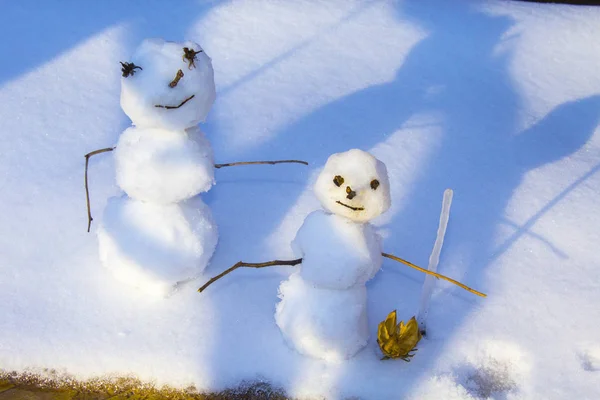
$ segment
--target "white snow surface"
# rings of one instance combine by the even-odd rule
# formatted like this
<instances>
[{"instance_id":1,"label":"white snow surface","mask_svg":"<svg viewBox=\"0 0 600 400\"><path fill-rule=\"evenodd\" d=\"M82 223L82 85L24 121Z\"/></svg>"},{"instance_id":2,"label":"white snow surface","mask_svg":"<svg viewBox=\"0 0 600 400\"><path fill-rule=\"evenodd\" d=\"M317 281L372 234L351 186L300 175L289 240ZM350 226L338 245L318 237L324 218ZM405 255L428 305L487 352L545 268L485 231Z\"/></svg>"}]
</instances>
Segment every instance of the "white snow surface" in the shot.
<instances>
[{"instance_id":1,"label":"white snow surface","mask_svg":"<svg viewBox=\"0 0 600 400\"><path fill-rule=\"evenodd\" d=\"M99 252L101 262L119 281L153 295L164 296L171 294L176 284L182 281L197 277L205 268L216 247L218 236L217 228L209 209L199 197L176 204L161 205L130 199L125 196L109 198L98 230Z\"/></svg>"},{"instance_id":2,"label":"white snow surface","mask_svg":"<svg viewBox=\"0 0 600 400\"><path fill-rule=\"evenodd\" d=\"M366 301L367 293L364 285L360 285L344 290L340 290L321 288L305 280L296 272L280 285L280 294L281 302L277 304L276 309L275 320L289 346L302 354L312 357L334 362L348 359L367 344L369 333L367 318Z\"/></svg>"},{"instance_id":3,"label":"white snow surface","mask_svg":"<svg viewBox=\"0 0 600 400\"><path fill-rule=\"evenodd\" d=\"M317 287L332 289L347 289L356 285L363 285L376 274L382 263L381 247L380 238L369 223L357 223L344 217L318 210L307 216L292 244L295 256L303 259L299 268L301 278Z\"/></svg>"},{"instance_id":4,"label":"white snow surface","mask_svg":"<svg viewBox=\"0 0 600 400\"><path fill-rule=\"evenodd\" d=\"M121 96L120 100L122 108L137 127L158 127L174 130L181 130L191 127L205 120L215 100L215 90L214 73L210 57L205 53L200 45L191 41L179 42L166 41L158 38L144 40L128 61L141 68L135 68L130 76L122 77ZM193 63L184 57L184 48L196 52ZM183 74L179 80L174 80L180 70Z\"/></svg>"},{"instance_id":5,"label":"white snow surface","mask_svg":"<svg viewBox=\"0 0 600 400\"><path fill-rule=\"evenodd\" d=\"M114 151L116 176L116 183L133 199L160 204L174 203L191 198L199 193L209 190L214 182L214 161L212 149L209 142L201 131L197 127L179 131L174 131L157 128L145 128L131 127L124 131L120 137Z\"/></svg>"},{"instance_id":6,"label":"white snow surface","mask_svg":"<svg viewBox=\"0 0 600 400\"><path fill-rule=\"evenodd\" d=\"M598 349L600 345L600 201L600 23L600 8L499 1L436 0L387 2L250 0L222 2L168 1L38 2L3 2L0 21L2 65L0 69L0 321L0 368L5 370L52 369L82 378L112 374L134 374L142 379L211 391L233 386L243 380L265 379L300 398L429 399L599 399ZM216 162L302 158L311 164L222 168L216 171L216 186L203 196L220 230L220 243L203 277L183 286L166 300L122 285L101 264L94 234L88 234L83 181L84 153L113 145L131 122L120 108L121 61L128 61L140 42L151 37L200 42L213 61L218 99L202 128L213 146ZM441 195L447 187L454 189L452 213L437 270L489 295L485 300L438 280L429 307L428 332L412 362L381 360L374 338L378 323L394 308L404 322L416 313L424 275L387 259L367 287L369 342L351 360L335 363L305 357L288 347L274 320L278 286L297 268L239 269L198 295L197 287L241 259L252 262L294 258L290 244L307 214L321 207L311 187L329 155L354 148L366 150L385 163L389 172L392 206L374 222L384 236L383 249L425 267L436 236ZM120 193L115 181L114 156L106 152L90 159L90 188L95 230L108 198Z\"/></svg>"}]
</instances>

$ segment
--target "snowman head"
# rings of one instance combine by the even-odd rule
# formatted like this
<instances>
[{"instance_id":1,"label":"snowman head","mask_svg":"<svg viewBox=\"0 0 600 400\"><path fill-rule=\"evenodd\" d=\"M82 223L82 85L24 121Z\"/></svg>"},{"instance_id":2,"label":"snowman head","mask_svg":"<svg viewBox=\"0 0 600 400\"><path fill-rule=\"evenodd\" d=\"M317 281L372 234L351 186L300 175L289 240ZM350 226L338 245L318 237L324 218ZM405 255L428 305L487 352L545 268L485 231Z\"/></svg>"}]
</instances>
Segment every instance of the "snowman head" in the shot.
<instances>
[{"instance_id":1,"label":"snowman head","mask_svg":"<svg viewBox=\"0 0 600 400\"><path fill-rule=\"evenodd\" d=\"M391 202L390 198L389 181L385 164L366 152L356 149L331 155L316 182L314 190L323 207L333 213L358 222L366 222L380 215L390 207Z\"/></svg>"},{"instance_id":2,"label":"snowman head","mask_svg":"<svg viewBox=\"0 0 600 400\"><path fill-rule=\"evenodd\" d=\"M169 42L159 39L147 39L142 42L128 62L122 62L121 107L136 126L148 128L161 128L173 130L180 130L192 127L204 121L216 97L215 90L214 75L211 60L197 43L187 41L183 43Z\"/></svg>"}]
</instances>

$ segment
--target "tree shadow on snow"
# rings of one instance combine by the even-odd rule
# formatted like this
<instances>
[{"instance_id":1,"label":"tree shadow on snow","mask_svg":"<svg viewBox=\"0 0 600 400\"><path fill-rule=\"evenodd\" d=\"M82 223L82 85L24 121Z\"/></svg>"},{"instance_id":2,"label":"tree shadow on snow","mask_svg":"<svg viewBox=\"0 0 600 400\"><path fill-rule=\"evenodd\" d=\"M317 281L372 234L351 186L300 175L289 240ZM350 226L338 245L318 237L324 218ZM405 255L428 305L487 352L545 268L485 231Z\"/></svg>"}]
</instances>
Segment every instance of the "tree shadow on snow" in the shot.
<instances>
[{"instance_id":1,"label":"tree shadow on snow","mask_svg":"<svg viewBox=\"0 0 600 400\"><path fill-rule=\"evenodd\" d=\"M164 37L170 40L182 40L187 29L214 5L213 1L197 2L180 2L174 3L155 0L147 1L120 1L84 2L71 0L57 3L26 0L17 2L3 4L3 9L0 15L0 36L6 39L0 42L0 53L5 61L0 76L0 86L56 58L94 36L111 27L121 24L132 24L134 29L127 29L129 37L124 38L126 47L133 49L142 40L147 37ZM120 70L119 60L114 60L115 70ZM91 53L90 57L98 56Z\"/></svg>"},{"instance_id":2,"label":"tree shadow on snow","mask_svg":"<svg viewBox=\"0 0 600 400\"><path fill-rule=\"evenodd\" d=\"M598 121L599 95L560 105L534 126L517 135L517 115L521 102L509 74L510 50L495 52L513 23L510 17L488 15L472 8L471 3L443 1L431 5L420 2L404 2L398 6L398 18L411 21L427 30L430 34L411 50L393 81L369 87L327 104L280 131L261 155L271 156L293 149L313 165L322 165L330 154L354 148L369 150L400 129L415 114L432 112L443 116L443 134L434 152L422 164L422 171L407 195L408 203L389 221L390 239L385 242L385 250L425 265L435 237L442 191L449 186L456 191L445 249L461 252L461 264L453 265L456 278L484 292L490 292L483 277L494 259L529 229L533 222L519 227L515 235L499 248L494 247L495 234L511 196L528 171L572 154L587 142ZM145 37L163 36L180 41L191 24L209 10L213 3L128 2L86 3L71 1L68 14L63 8L40 2L22 2L11 4L0 16L0 31L7 40L0 43L0 53L13 62L5 65L0 77L0 85L38 67L81 43L86 39L118 23L133 22L136 26L126 46L133 48ZM252 371L255 364L273 363L273 359L255 360L235 351L250 348L260 354L284 346L282 338L276 343L254 342L238 335L240 327L249 326L276 331L273 315L280 275L268 277L273 283L267 296L254 297L253 281L259 277L251 272L240 280L223 280L220 288L212 288L216 317L212 328L216 341L211 359L217 374L234 364L237 371ZM264 193L250 181L238 183L229 192L224 181L203 197L215 212L221 233L219 248L235 249L238 240L259 242L273 232L305 187L297 177L304 173L293 170L288 181L280 182L280 175L266 170L248 170L248 175L278 179L276 193ZM378 322L392 309L397 308L404 319L410 317L416 308L422 275L386 262L384 268L369 286L369 325L373 337ZM442 296L458 296L466 301L452 311L452 323L431 321L432 340L423 342L419 355L409 364L388 361L389 379L397 379L398 369L404 373L402 392L409 393L413 382L436 362L436 354L426 350L440 330L448 338L480 300L451 287ZM349 362L337 380L340 391L380 360L372 352L376 342L371 338L370 346ZM280 361L279 376L295 374L300 380L303 368L318 365L288 350ZM219 206L220 196L239 195L239 206L244 207L244 197L264 199L265 209L243 208L226 211ZM237 304L226 300L232 295L244 299L256 299L253 309L262 312L249 315L232 308ZM217 255L219 261L239 260L245 254ZM443 254L439 271L445 273ZM230 349L224 354L216 353L217 349Z\"/></svg>"},{"instance_id":3,"label":"tree shadow on snow","mask_svg":"<svg viewBox=\"0 0 600 400\"><path fill-rule=\"evenodd\" d=\"M451 222L446 237L445 250L461 256L452 267L452 275L470 286L493 295L493 289L484 278L495 257L517 240L518 235L499 249L494 246L497 228L503 221L508 202L528 171L572 154L585 144L596 127L600 100L597 96L562 104L529 129L519 133L517 123L521 101L509 71L512 54L510 38L504 39L514 22L511 17L486 14L473 7L473 3L439 1L434 6L408 2L398 6L398 17L415 23L428 31L429 35L413 47L392 82L372 86L325 105L279 132L264 152L274 155L288 149L298 149L300 157L315 165L322 165L330 154L354 148L369 150L400 129L410 117L418 113L435 113L442 116L442 135L435 149L421 165L421 171L406 197L408 203L389 221L390 238L384 244L385 250L425 266L433 244L438 223L442 193L448 187L455 191ZM404 320L416 311L423 275L386 261L382 270L369 285L369 325L372 337L369 346L348 363L337 379L340 392L345 394L343 387L354 386L355 376L364 376L379 360L374 353L376 324L396 307ZM422 349L411 363L388 362L383 376L396 381L399 372L403 374L402 390L394 394L399 397L411 392L411 382L415 382L436 362L436 352L426 350L444 347L443 343L482 300L452 286L439 298L451 296L462 299L451 308L451 318L441 321L430 321L430 337L420 345ZM268 204L268 216L250 219L261 223L252 227L252 237L263 238L274 230L304 190L303 185L288 185L284 196L251 192ZM304 366L319 365L288 354L280 367L289 372L295 369L299 380ZM269 307L269 318L261 318L260 324L275 330L273 316L277 279L271 277L274 287L262 306ZM252 280L238 273L239 278L223 285L233 285L235 292L251 291ZM275 201L287 198L293 200L284 207ZM440 273L448 271L442 254ZM524 233L531 226L521 226L518 231ZM210 192L215 203L220 194ZM224 330L227 322L221 321L219 329ZM224 306L221 311L235 312ZM265 345L265 352L274 344Z\"/></svg>"}]
</instances>

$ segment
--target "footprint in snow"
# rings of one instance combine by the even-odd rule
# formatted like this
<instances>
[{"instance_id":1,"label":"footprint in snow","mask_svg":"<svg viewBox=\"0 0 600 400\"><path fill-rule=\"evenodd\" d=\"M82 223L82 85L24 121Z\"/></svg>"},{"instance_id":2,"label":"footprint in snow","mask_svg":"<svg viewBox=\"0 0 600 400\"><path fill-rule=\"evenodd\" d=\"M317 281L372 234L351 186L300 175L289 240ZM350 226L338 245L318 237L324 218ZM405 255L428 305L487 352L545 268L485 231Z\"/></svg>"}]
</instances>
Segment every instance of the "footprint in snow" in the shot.
<instances>
[{"instance_id":1,"label":"footprint in snow","mask_svg":"<svg viewBox=\"0 0 600 400\"><path fill-rule=\"evenodd\" d=\"M455 374L458 378L457 382L465 388L470 395L478 399L488 399L501 400L505 399L511 394L517 393L520 389L519 385L528 369L528 365L519 349L511 343L493 341L487 343L481 351L469 358L469 360L455 370Z\"/></svg>"},{"instance_id":2,"label":"footprint in snow","mask_svg":"<svg viewBox=\"0 0 600 400\"><path fill-rule=\"evenodd\" d=\"M579 352L579 357L581 361L582 368L586 371L595 372L600 372L600 345L594 345L596 346L591 346Z\"/></svg>"},{"instance_id":3,"label":"footprint in snow","mask_svg":"<svg viewBox=\"0 0 600 400\"><path fill-rule=\"evenodd\" d=\"M477 398L486 399L490 398L497 399L504 399L508 393L516 391L518 387L516 381L511 372L513 365L496 360L490 360L485 364L477 367L471 366L465 368L466 373L464 377L463 385L471 395Z\"/></svg>"}]
</instances>

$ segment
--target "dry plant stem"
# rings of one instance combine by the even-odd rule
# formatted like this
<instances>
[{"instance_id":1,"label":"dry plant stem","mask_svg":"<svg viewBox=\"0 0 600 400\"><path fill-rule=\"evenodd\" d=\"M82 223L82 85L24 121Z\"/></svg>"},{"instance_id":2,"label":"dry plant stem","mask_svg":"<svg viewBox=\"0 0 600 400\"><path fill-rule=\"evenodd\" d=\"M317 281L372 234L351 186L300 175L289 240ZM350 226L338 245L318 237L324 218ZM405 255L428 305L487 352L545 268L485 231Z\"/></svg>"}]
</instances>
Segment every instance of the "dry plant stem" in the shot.
<instances>
[{"instance_id":1,"label":"dry plant stem","mask_svg":"<svg viewBox=\"0 0 600 400\"><path fill-rule=\"evenodd\" d=\"M88 182L88 166L90 157L105 152L113 151L116 147L110 147L93 151L85 155L86 162L85 163L85 183L86 199L88 218L88 225L87 232L90 232L91 226L93 219L91 213L91 211ZM220 168L230 166L258 164L270 164L270 165L282 163L298 163L308 165L307 162L299 160L279 160L275 161L261 161L239 162L223 164L215 164L215 168ZM158 105L155 107L160 107L169 109L178 108L194 97L193 95L176 107L170 106L162 106ZM294 265L296 264L282 264L285 265Z\"/></svg>"},{"instance_id":2,"label":"dry plant stem","mask_svg":"<svg viewBox=\"0 0 600 400\"><path fill-rule=\"evenodd\" d=\"M202 292L210 285L214 282L226 275L241 267L258 268L273 266L294 266L302 262L302 258L291 260L275 260L267 262L261 263L246 263L241 261L237 263L233 266L226 270L220 274L212 278L200 288L199 287L198 292Z\"/></svg>"},{"instance_id":3,"label":"dry plant stem","mask_svg":"<svg viewBox=\"0 0 600 400\"><path fill-rule=\"evenodd\" d=\"M386 253L382 253L383 256L399 262L404 264L410 267L420 271L426 274L434 276L440 279L442 279L452 283L472 293L481 297L487 297L487 295L471 288L455 280L440 274L427 270L396 256Z\"/></svg>"},{"instance_id":4,"label":"dry plant stem","mask_svg":"<svg viewBox=\"0 0 600 400\"><path fill-rule=\"evenodd\" d=\"M233 166L246 165L263 164L267 164L272 165L284 163L296 163L301 164L308 165L308 162L300 160L279 160L275 161L257 161L237 162L221 164L215 164L215 168L220 169L218 168Z\"/></svg>"},{"instance_id":5,"label":"dry plant stem","mask_svg":"<svg viewBox=\"0 0 600 400\"><path fill-rule=\"evenodd\" d=\"M291 260L277 260L261 263L246 263L241 261L218 275L212 278L200 288L197 291L201 293L209 286L216 281L226 275L241 267L258 268L273 266L281 266L285 265L294 266L302 262L302 258ZM386 253L381 253L384 257L392 259L422 272L450 282L472 293L482 297L487 297L487 295L471 288L453 279L437 273L429 271L396 256Z\"/></svg>"},{"instance_id":6,"label":"dry plant stem","mask_svg":"<svg viewBox=\"0 0 600 400\"><path fill-rule=\"evenodd\" d=\"M85 155L85 174L84 179L86 195L86 199L88 219L88 225L87 232L90 233L91 224L93 219L91 213L90 204L90 200L88 184L88 166L90 157L102 153L112 151L114 150L114 146L109 148L105 148L96 150L89 153Z\"/></svg>"}]
</instances>

